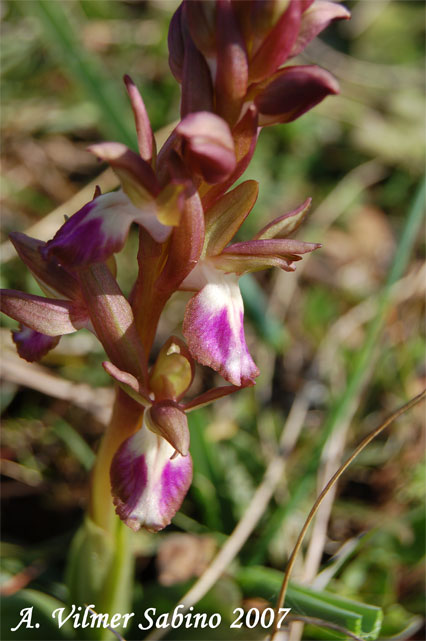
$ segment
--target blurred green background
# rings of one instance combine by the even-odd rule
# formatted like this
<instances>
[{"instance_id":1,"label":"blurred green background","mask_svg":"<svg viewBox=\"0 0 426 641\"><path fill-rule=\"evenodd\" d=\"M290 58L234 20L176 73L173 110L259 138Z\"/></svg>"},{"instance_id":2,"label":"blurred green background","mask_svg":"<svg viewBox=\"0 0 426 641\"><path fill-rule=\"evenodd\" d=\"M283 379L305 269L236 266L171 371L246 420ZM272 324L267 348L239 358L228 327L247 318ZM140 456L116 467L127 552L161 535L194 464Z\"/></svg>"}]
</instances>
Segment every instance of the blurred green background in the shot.
<instances>
[{"instance_id":1,"label":"blurred green background","mask_svg":"<svg viewBox=\"0 0 426 641\"><path fill-rule=\"evenodd\" d=\"M201 611L222 613L226 626L219 631L203 631L203 639L264 638L262 629L229 630L233 608L274 606L283 568L317 492L349 452L395 408L422 390L426 378L423 324L425 274L421 200L416 198L424 169L425 110L424 99L424 2L358 1L345 3L354 12L351 22L333 25L300 56L300 63L319 64L337 75L342 91L293 123L263 130L253 161L244 177L260 181L260 200L239 234L247 239L269 220L313 196L312 214L298 237L323 243L323 248L299 264L296 274L267 272L242 280L247 314L246 331L250 349L262 372L256 386L190 416L195 481L173 525L158 535L140 533L133 538L137 560L134 611L154 607L167 612L208 565L214 553L243 516L266 472L295 433L295 449L284 452L285 466L253 532L217 584L198 606ZM133 121L121 77L130 73L142 92L155 131L179 118L179 88L167 66L167 27L177 2L105 0L3 0L1 6L2 250L1 286L39 293L37 285L11 249L7 233L18 230L47 240L64 220L90 198L96 181L112 190L115 181L84 149L94 141L112 139L134 145ZM3 511L2 592L10 614L29 602L41 612L53 609L48 597L67 601L63 576L67 547L82 518L88 497L88 475L112 397L99 345L87 331L67 337L37 366L18 359L9 336L13 321L2 318L2 507ZM424 406L420 405L373 442L345 474L332 501L322 508L298 559L293 579L320 590L383 608L384 620L380 638L425 639L424 616ZM135 257L137 237L135 232L118 261L120 285L128 293L136 273ZM183 294L170 301L159 329L158 344L177 329L187 300ZM7 616L2 638L58 638L57 628L9 633ZM304 638L346 638L333 631L307 626ZM203 390L215 377L199 368L192 393ZM199 639L199 631L175 630L168 638ZM297 641L303 630L293 625L290 640ZM140 638L140 631L130 631L126 639Z\"/></svg>"}]
</instances>

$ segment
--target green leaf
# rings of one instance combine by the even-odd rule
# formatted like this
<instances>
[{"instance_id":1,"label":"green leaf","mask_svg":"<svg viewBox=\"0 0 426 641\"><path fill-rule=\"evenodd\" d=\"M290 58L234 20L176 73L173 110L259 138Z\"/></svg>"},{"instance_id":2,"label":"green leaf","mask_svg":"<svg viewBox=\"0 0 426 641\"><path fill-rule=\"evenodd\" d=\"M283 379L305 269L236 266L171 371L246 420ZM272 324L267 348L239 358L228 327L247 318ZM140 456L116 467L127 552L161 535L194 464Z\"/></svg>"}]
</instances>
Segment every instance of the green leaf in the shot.
<instances>
[{"instance_id":1,"label":"green leaf","mask_svg":"<svg viewBox=\"0 0 426 641\"><path fill-rule=\"evenodd\" d=\"M124 614L131 611L130 607L132 594L133 552L130 542L131 531L117 517L113 536L98 526L87 516L83 524L77 533L73 541L68 559L67 576L66 581L70 592L69 603L82 606L96 603L96 612L113 614L120 613ZM111 632L106 629L90 629L77 631L79 638L88 639L107 639L111 638Z\"/></svg>"},{"instance_id":2,"label":"green leaf","mask_svg":"<svg viewBox=\"0 0 426 641\"><path fill-rule=\"evenodd\" d=\"M60 629L51 614L57 609L66 607L64 603L44 593L30 589L26 589L10 596L2 597L1 602L1 637L3 641L30 641L34 640L47 641L54 641L73 638L73 629L69 620ZM17 630L11 632L11 628L15 628L26 614L27 618ZM22 610L29 608L28 614ZM27 627L27 620L32 627Z\"/></svg>"}]
</instances>

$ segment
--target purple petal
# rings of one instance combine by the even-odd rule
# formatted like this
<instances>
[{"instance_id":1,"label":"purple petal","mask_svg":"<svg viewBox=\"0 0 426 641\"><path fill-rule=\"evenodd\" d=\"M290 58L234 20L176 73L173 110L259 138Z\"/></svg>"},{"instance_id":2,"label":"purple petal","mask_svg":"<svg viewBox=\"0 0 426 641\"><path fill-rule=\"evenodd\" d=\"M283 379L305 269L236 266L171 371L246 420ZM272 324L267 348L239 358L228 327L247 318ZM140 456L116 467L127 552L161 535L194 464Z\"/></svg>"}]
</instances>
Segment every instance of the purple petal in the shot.
<instances>
[{"instance_id":1,"label":"purple petal","mask_svg":"<svg viewBox=\"0 0 426 641\"><path fill-rule=\"evenodd\" d=\"M159 222L156 216L156 209L153 203L147 204L144 210L135 207L123 192L119 191L102 195L87 204L75 214L71 216L42 250L42 255L46 260L54 256L59 262L71 267L87 265L98 262L104 262L114 253L120 251L123 247L127 237L131 223L135 221L145 227L157 241L164 241L170 233L170 229Z\"/></svg>"},{"instance_id":2,"label":"purple petal","mask_svg":"<svg viewBox=\"0 0 426 641\"><path fill-rule=\"evenodd\" d=\"M127 525L136 531L142 528L155 532L167 526L180 507L192 481L192 463L190 455L184 457L179 454L175 456L175 450L166 440L147 429L145 419L141 429L123 443L113 458L110 472L112 489L117 514Z\"/></svg>"},{"instance_id":3,"label":"purple petal","mask_svg":"<svg viewBox=\"0 0 426 641\"><path fill-rule=\"evenodd\" d=\"M52 337L33 330L20 323L20 330L12 330L12 337L17 349L19 356L29 362L38 361L59 343L60 337Z\"/></svg>"},{"instance_id":4,"label":"purple petal","mask_svg":"<svg viewBox=\"0 0 426 641\"><path fill-rule=\"evenodd\" d=\"M265 85L255 98L255 104L259 111L259 124L262 126L293 121L322 101L327 95L339 93L339 87L337 82L331 74L317 66L295 66L286 68L276 74L272 81Z\"/></svg>"},{"instance_id":5,"label":"purple petal","mask_svg":"<svg viewBox=\"0 0 426 641\"><path fill-rule=\"evenodd\" d=\"M221 274L218 270L210 269L206 271L208 282L189 302L186 309L183 327L183 332L192 356L199 362L219 372L226 380L235 385L241 386L253 384L254 380L258 375L259 371L249 354L245 340L243 319L243 303L236 276L231 274Z\"/></svg>"}]
</instances>

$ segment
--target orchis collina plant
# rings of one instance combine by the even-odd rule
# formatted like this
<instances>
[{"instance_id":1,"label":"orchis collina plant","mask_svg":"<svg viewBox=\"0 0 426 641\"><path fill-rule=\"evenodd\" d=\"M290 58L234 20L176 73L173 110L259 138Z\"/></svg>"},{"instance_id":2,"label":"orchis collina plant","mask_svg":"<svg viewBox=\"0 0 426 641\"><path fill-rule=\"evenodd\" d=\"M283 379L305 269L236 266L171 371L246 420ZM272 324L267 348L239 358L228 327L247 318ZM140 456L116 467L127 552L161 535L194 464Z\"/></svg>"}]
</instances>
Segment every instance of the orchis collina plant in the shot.
<instances>
[{"instance_id":1,"label":"orchis collina plant","mask_svg":"<svg viewBox=\"0 0 426 641\"><path fill-rule=\"evenodd\" d=\"M244 332L243 303L238 282L241 274L276 267L291 273L302 256L320 246L290 238L304 220L311 200L271 222L248 241L233 242L234 236L256 203L259 184L251 179L233 186L249 165L262 127L295 120L329 95L339 93L336 81L327 71L311 65L286 65L331 21L350 17L343 5L322 0L218 0L210 2L184 0L172 18L169 33L170 69L182 88L181 119L158 153L146 109L135 84L126 75L125 82L135 117L139 154L116 141L92 145L88 150L112 167L120 183L120 190L102 195L97 189L94 198L66 221L51 240L46 243L19 233L11 234L15 248L42 288L46 298L6 289L2 296L2 310L22 325L13 335L20 356L29 361L38 360L58 344L60 336L86 327L100 340L109 359L103 366L118 386L111 422L101 445L93 474L90 519L107 532L114 530L113 502L118 515L130 528L157 531L168 525L183 501L193 476L186 412L254 383L259 371L248 350ZM166 341L153 362L151 354L159 318L168 299L179 290L193 292L182 320L184 341L173 336ZM116 279L114 254L122 250L133 222L139 226L138 276L129 299L124 296ZM188 397L196 362L217 371L227 383L193 398Z\"/></svg>"}]
</instances>

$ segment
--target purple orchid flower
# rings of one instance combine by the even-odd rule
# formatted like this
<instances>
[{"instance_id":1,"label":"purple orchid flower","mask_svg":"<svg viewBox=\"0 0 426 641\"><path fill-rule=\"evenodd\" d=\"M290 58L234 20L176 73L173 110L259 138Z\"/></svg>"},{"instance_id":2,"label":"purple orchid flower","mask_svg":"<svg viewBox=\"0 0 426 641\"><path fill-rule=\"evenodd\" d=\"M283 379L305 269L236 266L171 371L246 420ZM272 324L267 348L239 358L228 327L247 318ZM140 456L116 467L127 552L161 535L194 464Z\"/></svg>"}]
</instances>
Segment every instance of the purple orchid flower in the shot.
<instances>
[{"instance_id":1,"label":"purple orchid flower","mask_svg":"<svg viewBox=\"0 0 426 641\"><path fill-rule=\"evenodd\" d=\"M206 213L206 231L203 252L197 265L182 283L181 288L198 292L188 303L185 314L183 332L192 356L199 362L216 370L228 381L237 386L252 385L259 372L250 355L245 341L243 317L243 303L238 283L239 276L247 272L256 271L275 266L287 271L294 271L296 261L300 260L302 255L318 248L320 244L303 242L282 237L296 230L305 216L310 203L310 198L297 209L273 221L252 240L228 245L253 207L257 198L258 186L255 181L246 181L224 196Z\"/></svg>"}]
</instances>

